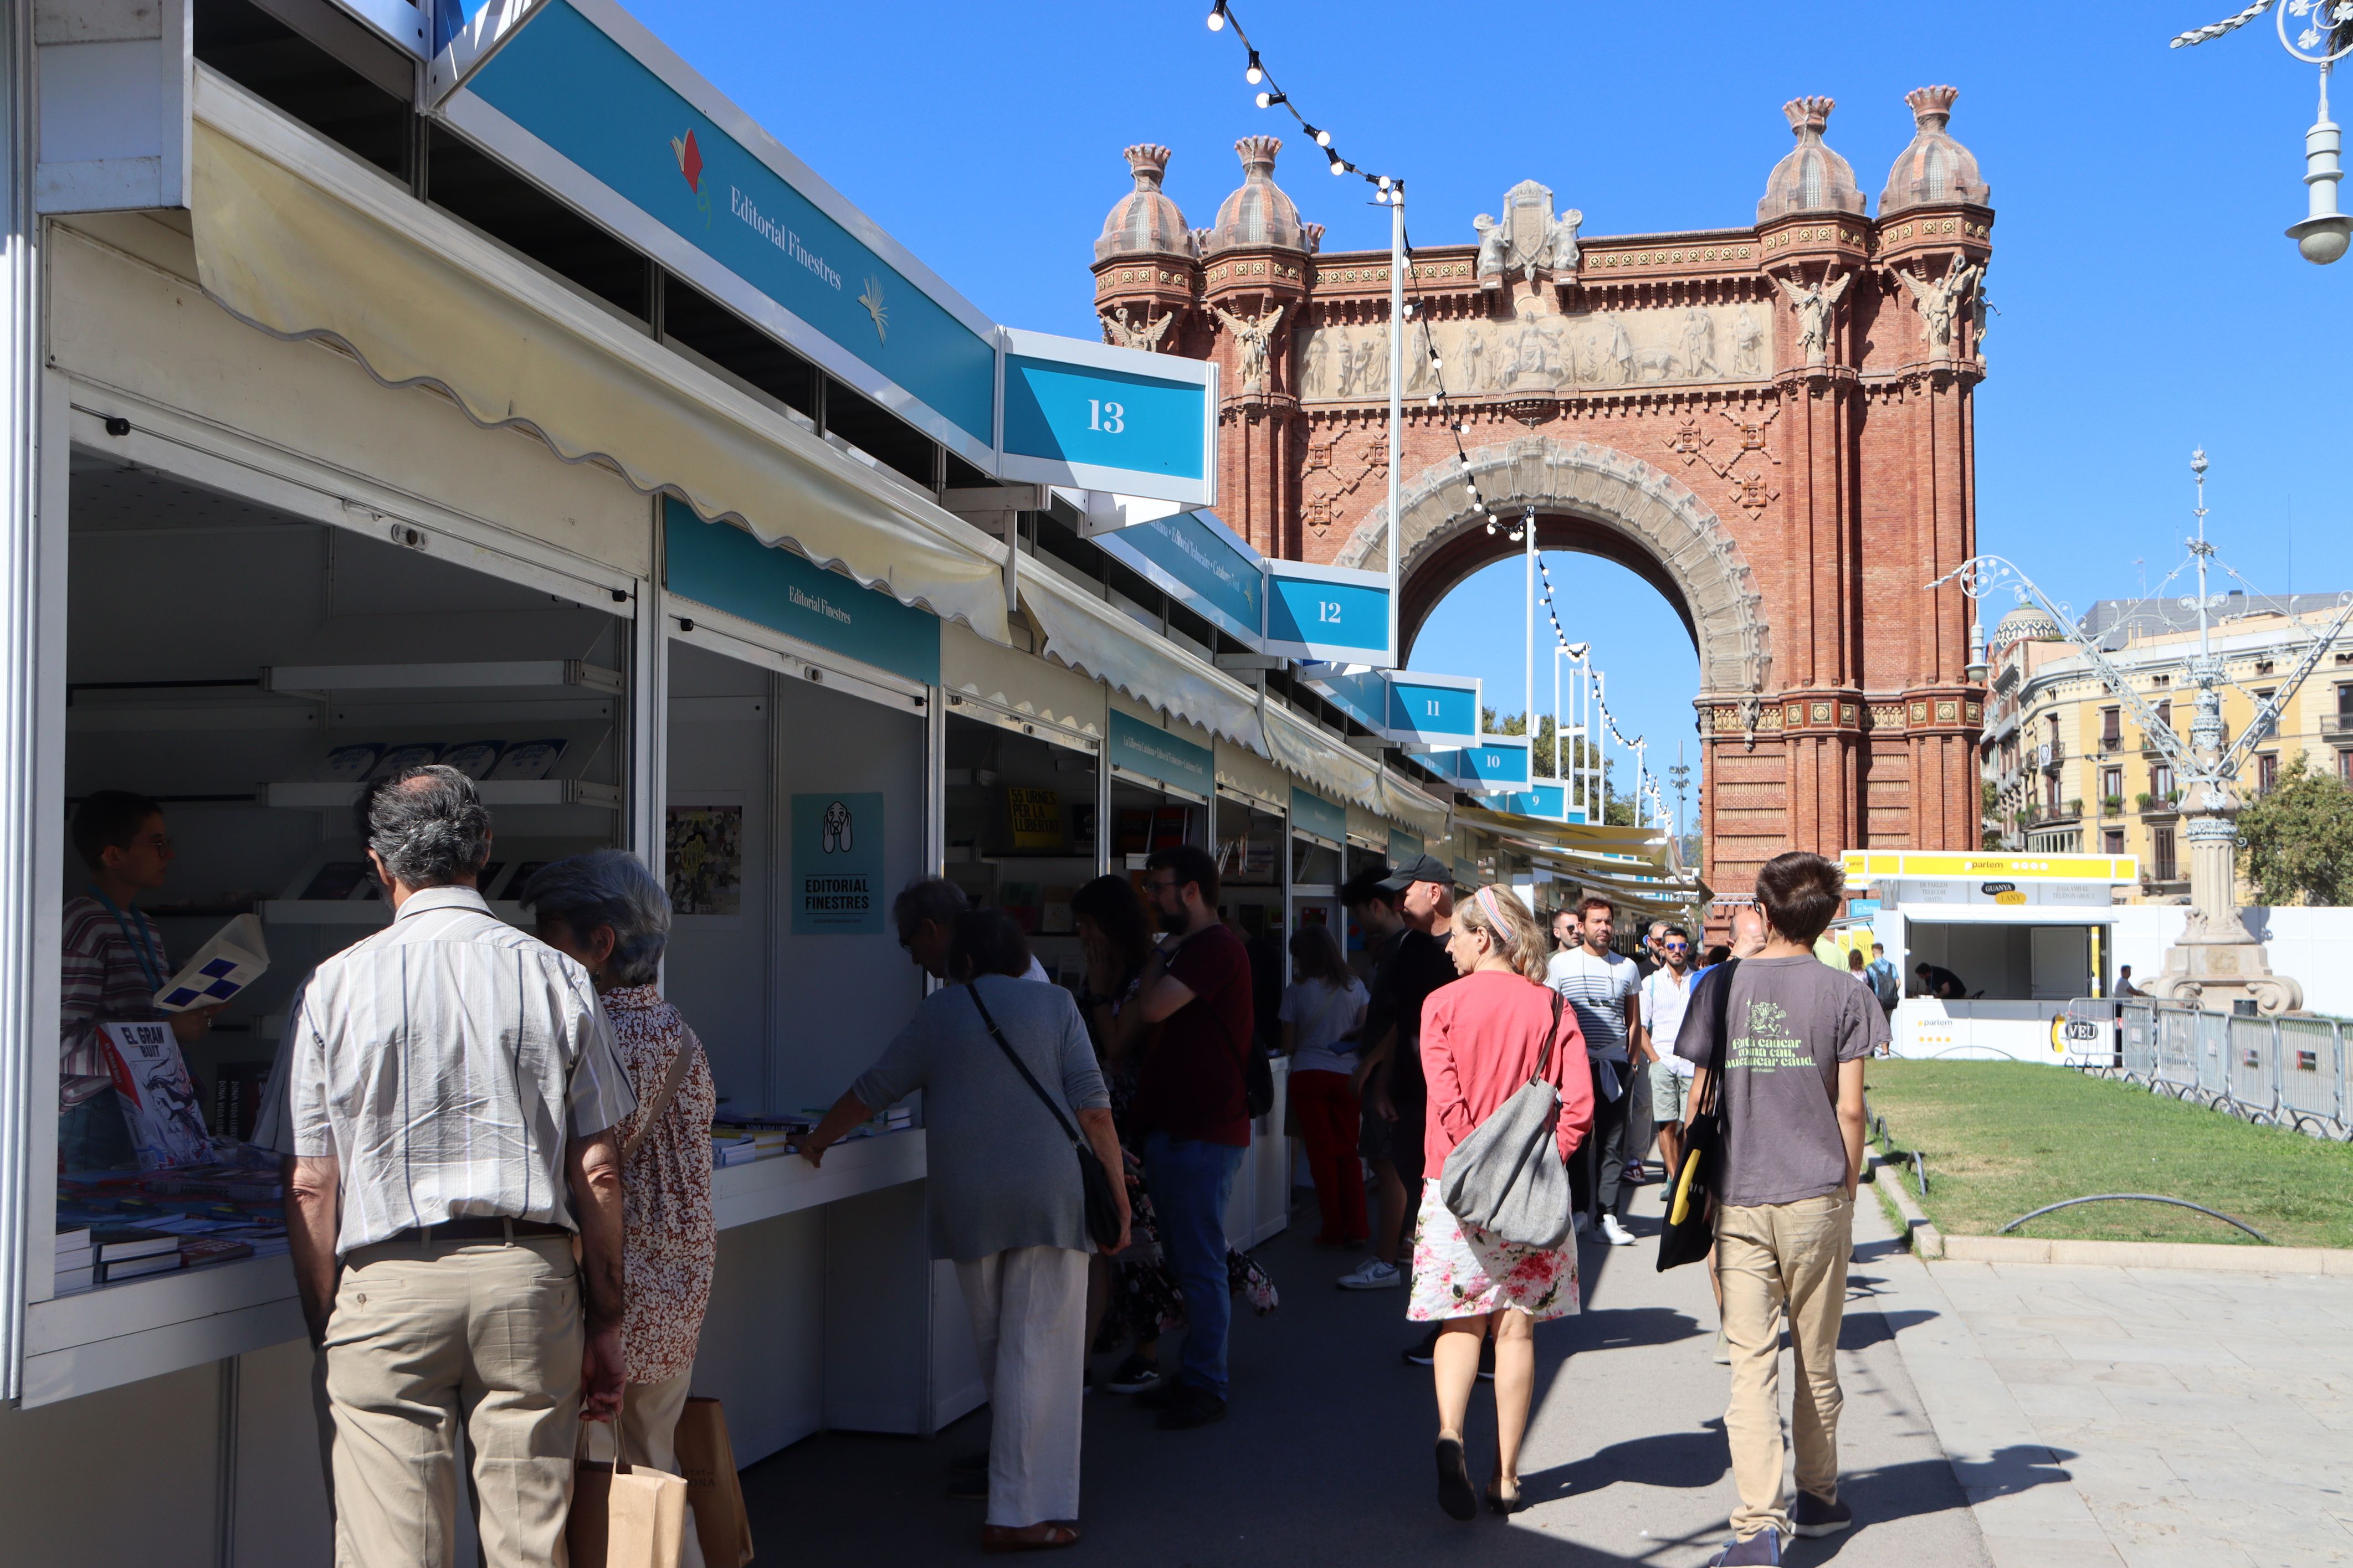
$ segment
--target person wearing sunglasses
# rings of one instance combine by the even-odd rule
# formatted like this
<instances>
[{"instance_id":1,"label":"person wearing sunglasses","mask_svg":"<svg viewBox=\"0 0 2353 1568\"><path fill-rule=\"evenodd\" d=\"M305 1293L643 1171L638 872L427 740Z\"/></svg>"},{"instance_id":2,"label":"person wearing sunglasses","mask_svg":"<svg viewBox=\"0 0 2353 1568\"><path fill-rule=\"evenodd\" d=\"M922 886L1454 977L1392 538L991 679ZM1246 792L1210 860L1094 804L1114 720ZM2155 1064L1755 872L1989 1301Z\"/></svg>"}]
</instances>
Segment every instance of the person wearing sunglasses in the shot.
<instances>
[{"instance_id":1,"label":"person wearing sunglasses","mask_svg":"<svg viewBox=\"0 0 2353 1568\"><path fill-rule=\"evenodd\" d=\"M145 795L102 789L83 799L72 821L71 840L89 874L84 889L63 907L61 936L61 1016L59 1159L62 1169L76 1172L118 1168L132 1163L136 1153L107 1067L100 1024L168 1019L182 1047L204 1036L221 1009L216 1005L167 1015L153 1000L174 972L158 927L134 900L164 887L176 851L159 803Z\"/></svg>"},{"instance_id":2,"label":"person wearing sunglasses","mask_svg":"<svg viewBox=\"0 0 2353 1568\"><path fill-rule=\"evenodd\" d=\"M1658 946L1662 965L1642 980L1640 992L1641 1021L1657 1056L1647 1066L1658 1146L1670 1190L1682 1163L1681 1123L1684 1117L1686 1094L1694 1068L1674 1054L1674 1046L1689 1000L1692 982L1692 941L1684 926L1669 923L1662 929Z\"/></svg>"}]
</instances>

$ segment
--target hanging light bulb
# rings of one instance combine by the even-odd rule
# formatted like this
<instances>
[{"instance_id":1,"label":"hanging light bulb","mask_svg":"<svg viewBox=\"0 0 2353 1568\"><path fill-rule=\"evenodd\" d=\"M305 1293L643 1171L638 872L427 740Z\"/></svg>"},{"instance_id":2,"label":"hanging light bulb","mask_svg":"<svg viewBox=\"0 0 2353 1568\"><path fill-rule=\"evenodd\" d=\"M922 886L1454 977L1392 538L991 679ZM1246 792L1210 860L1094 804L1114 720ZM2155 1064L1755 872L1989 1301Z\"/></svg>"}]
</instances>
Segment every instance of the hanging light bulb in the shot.
<instances>
[{"instance_id":1,"label":"hanging light bulb","mask_svg":"<svg viewBox=\"0 0 2353 1568\"><path fill-rule=\"evenodd\" d=\"M1261 91L1256 95L1256 105L1262 110L1270 108L1276 104L1287 102L1287 96L1280 92L1272 91Z\"/></svg>"},{"instance_id":2,"label":"hanging light bulb","mask_svg":"<svg viewBox=\"0 0 2353 1568\"><path fill-rule=\"evenodd\" d=\"M1207 26L1213 32L1220 30L1225 26L1227 19L1227 6L1226 0L1215 0L1212 11L1207 18Z\"/></svg>"},{"instance_id":3,"label":"hanging light bulb","mask_svg":"<svg viewBox=\"0 0 2353 1568\"><path fill-rule=\"evenodd\" d=\"M1346 172L1346 166L1345 163L1335 153L1331 156L1329 165L1331 173L1335 176L1341 175Z\"/></svg>"},{"instance_id":4,"label":"hanging light bulb","mask_svg":"<svg viewBox=\"0 0 2353 1568\"><path fill-rule=\"evenodd\" d=\"M1385 192L1390 189L1392 182L1389 176L1382 175L1377 178L1378 188Z\"/></svg>"},{"instance_id":5,"label":"hanging light bulb","mask_svg":"<svg viewBox=\"0 0 2353 1568\"><path fill-rule=\"evenodd\" d=\"M1253 86L1263 80L1264 72L1258 51L1252 50L1250 54L1245 74L1246 81Z\"/></svg>"},{"instance_id":6,"label":"hanging light bulb","mask_svg":"<svg viewBox=\"0 0 2353 1568\"><path fill-rule=\"evenodd\" d=\"M1496 525L1491 517L1485 525L1485 531L1488 535L1493 535L1496 531Z\"/></svg>"}]
</instances>

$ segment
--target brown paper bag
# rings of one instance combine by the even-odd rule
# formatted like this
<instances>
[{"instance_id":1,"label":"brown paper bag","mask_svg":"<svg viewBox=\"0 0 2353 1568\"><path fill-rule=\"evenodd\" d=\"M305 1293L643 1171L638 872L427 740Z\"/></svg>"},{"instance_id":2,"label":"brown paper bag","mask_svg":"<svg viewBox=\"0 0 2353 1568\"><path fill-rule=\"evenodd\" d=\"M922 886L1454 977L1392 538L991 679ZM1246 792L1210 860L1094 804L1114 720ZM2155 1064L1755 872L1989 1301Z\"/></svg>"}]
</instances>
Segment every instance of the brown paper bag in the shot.
<instances>
[{"instance_id":1,"label":"brown paper bag","mask_svg":"<svg viewBox=\"0 0 2353 1568\"><path fill-rule=\"evenodd\" d=\"M745 1507L721 1402L713 1398L690 1397L685 1403L674 1435L677 1461L686 1481L697 1535L707 1568L743 1568L754 1556Z\"/></svg>"},{"instance_id":2,"label":"brown paper bag","mask_svg":"<svg viewBox=\"0 0 2353 1568\"><path fill-rule=\"evenodd\" d=\"M610 1464L583 1459L575 1460L575 1489L565 1531L572 1568L679 1568L684 1536L688 1486L682 1479L660 1471L632 1467L619 1458Z\"/></svg>"}]
</instances>

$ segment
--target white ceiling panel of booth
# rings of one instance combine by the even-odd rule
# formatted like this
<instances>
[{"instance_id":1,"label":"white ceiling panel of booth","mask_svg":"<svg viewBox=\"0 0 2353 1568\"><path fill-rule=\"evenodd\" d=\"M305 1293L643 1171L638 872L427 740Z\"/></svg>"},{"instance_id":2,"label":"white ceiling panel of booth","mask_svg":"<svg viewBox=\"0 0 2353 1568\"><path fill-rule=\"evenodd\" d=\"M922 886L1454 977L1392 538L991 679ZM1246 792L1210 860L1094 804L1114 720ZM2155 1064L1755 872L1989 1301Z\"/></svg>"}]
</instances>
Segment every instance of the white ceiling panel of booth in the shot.
<instances>
[{"instance_id":1,"label":"white ceiling panel of booth","mask_svg":"<svg viewBox=\"0 0 2353 1568\"><path fill-rule=\"evenodd\" d=\"M641 491L676 494L704 518L739 520L765 542L789 546L872 587L1004 641L1003 546L912 488L881 475L514 258L200 66L196 99L194 220L199 277L206 292L241 318L280 336L336 341L386 384L436 386L481 426L528 429L566 460L607 463Z\"/></svg>"}]
</instances>

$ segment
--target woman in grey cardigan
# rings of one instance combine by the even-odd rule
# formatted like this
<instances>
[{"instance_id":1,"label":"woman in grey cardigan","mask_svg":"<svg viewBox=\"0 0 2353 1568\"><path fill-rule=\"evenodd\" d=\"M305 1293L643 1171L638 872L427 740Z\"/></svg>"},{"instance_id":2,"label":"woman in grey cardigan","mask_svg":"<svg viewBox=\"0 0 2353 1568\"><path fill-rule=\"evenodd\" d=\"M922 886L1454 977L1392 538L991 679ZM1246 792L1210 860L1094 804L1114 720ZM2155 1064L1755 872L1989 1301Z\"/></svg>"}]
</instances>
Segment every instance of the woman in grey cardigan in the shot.
<instances>
[{"instance_id":1,"label":"woman in grey cardigan","mask_svg":"<svg viewBox=\"0 0 2353 1568\"><path fill-rule=\"evenodd\" d=\"M923 1089L933 1256L955 1261L992 1405L988 1508L981 1544L995 1552L1062 1547L1078 1541L1081 1415L1082 1411L1088 1239L1078 1162L1054 1117L992 1037L982 1010L1111 1172L1122 1168L1105 1088L1077 1005L1062 987L1022 979L1031 957L1025 938L1002 910L980 910L957 916L947 958L948 984L931 994L878 1062L850 1087L805 1142L801 1152L813 1165L843 1132L917 1089ZM1115 1182L1124 1227L1125 1195Z\"/></svg>"}]
</instances>

